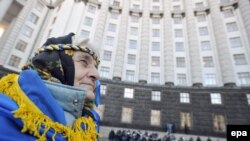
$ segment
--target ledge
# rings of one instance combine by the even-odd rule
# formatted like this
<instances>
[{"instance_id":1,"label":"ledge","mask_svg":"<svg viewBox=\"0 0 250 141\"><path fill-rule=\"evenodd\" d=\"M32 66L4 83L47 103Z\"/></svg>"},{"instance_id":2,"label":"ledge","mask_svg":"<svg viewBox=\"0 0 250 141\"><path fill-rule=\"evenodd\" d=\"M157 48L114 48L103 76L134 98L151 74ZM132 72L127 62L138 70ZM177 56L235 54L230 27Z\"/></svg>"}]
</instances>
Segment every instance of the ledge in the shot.
<instances>
[{"instance_id":1,"label":"ledge","mask_svg":"<svg viewBox=\"0 0 250 141\"><path fill-rule=\"evenodd\" d=\"M109 7L109 11L112 11L120 13L122 12L122 8L117 6L110 5Z\"/></svg>"},{"instance_id":2,"label":"ledge","mask_svg":"<svg viewBox=\"0 0 250 141\"><path fill-rule=\"evenodd\" d=\"M101 3L97 0L77 0L77 2L81 2L80 1L84 2L85 6L88 2L96 5L97 5L99 9L101 7Z\"/></svg>"},{"instance_id":3,"label":"ledge","mask_svg":"<svg viewBox=\"0 0 250 141\"><path fill-rule=\"evenodd\" d=\"M185 11L183 10L172 10L171 13L172 17L175 17L175 15L182 15L180 16L185 17Z\"/></svg>"},{"instance_id":4,"label":"ledge","mask_svg":"<svg viewBox=\"0 0 250 141\"><path fill-rule=\"evenodd\" d=\"M220 3L220 8L222 12L224 10L222 9L229 7L233 7L235 9L239 8L238 7L238 1L240 0L231 0L233 1L222 3Z\"/></svg>"},{"instance_id":5,"label":"ledge","mask_svg":"<svg viewBox=\"0 0 250 141\"><path fill-rule=\"evenodd\" d=\"M129 11L130 16L131 15L135 15L142 16L142 10L138 9L131 8Z\"/></svg>"},{"instance_id":6,"label":"ledge","mask_svg":"<svg viewBox=\"0 0 250 141\"><path fill-rule=\"evenodd\" d=\"M156 10L158 11L152 10L154 11L150 11L150 17L159 17L157 18L161 17L159 18L163 17L163 11L161 10Z\"/></svg>"},{"instance_id":7,"label":"ledge","mask_svg":"<svg viewBox=\"0 0 250 141\"><path fill-rule=\"evenodd\" d=\"M208 15L210 13L210 9L207 5L206 7L194 8L194 15L197 15L197 13L206 13Z\"/></svg>"}]
</instances>

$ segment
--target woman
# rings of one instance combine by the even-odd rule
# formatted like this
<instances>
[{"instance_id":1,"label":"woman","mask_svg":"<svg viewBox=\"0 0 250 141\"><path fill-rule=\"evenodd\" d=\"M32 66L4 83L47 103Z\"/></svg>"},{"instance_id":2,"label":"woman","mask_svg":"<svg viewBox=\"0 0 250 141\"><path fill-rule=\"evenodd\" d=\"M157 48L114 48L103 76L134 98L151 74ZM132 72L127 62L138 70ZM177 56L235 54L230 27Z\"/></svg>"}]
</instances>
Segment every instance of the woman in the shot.
<instances>
[{"instance_id":1,"label":"woman","mask_svg":"<svg viewBox=\"0 0 250 141\"><path fill-rule=\"evenodd\" d=\"M97 69L99 62L98 52L95 49L93 45L89 44L88 40L84 40L74 37L73 33L62 37L48 39L41 49L40 47L32 59L30 64L24 67L22 72L19 75L15 74L10 74L4 77L0 81L0 140L6 141L26 140L24 141L35 140L61 140L88 141L97 140L98 136L99 124L100 119L97 113L93 109L95 99L97 105L100 94L100 84L98 80L99 76Z\"/></svg>"}]
</instances>

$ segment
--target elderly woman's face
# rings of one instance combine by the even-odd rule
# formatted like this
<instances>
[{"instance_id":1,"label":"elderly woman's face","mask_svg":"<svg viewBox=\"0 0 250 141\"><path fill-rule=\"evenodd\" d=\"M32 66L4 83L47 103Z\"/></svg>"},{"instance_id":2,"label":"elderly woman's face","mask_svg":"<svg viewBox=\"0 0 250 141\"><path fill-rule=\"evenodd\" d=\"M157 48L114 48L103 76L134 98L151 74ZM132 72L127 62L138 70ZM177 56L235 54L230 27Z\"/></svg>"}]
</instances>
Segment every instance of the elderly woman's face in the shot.
<instances>
[{"instance_id":1,"label":"elderly woman's face","mask_svg":"<svg viewBox=\"0 0 250 141\"><path fill-rule=\"evenodd\" d=\"M74 53L72 58L74 63L75 71L74 86L79 87L83 87L88 90L87 95L87 100L92 100L95 98L94 91L96 87L96 80L99 79L99 76L97 68L97 64L93 57L87 53L76 51Z\"/></svg>"}]
</instances>

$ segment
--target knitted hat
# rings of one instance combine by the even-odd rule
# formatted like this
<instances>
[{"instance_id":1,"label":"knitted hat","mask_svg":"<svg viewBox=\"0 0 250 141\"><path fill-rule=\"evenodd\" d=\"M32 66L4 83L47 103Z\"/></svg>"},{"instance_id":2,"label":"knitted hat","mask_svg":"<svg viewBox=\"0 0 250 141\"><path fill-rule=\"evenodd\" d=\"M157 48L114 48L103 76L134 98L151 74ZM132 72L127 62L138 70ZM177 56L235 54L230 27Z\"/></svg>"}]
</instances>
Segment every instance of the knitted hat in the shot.
<instances>
[{"instance_id":1,"label":"knitted hat","mask_svg":"<svg viewBox=\"0 0 250 141\"><path fill-rule=\"evenodd\" d=\"M74 84L74 76L75 71L74 64L72 58L74 50L75 51L81 51L90 54L96 62L98 66L99 62L100 64L99 57L99 53L95 47L94 45L90 44L88 39L84 39L77 37L76 38L74 33L71 33L65 36L54 38L50 38L44 43L42 47L37 50L34 57L31 60L31 65L30 65L33 69L37 70L39 74L43 79L48 80L55 81L59 81L64 84L73 86Z\"/></svg>"}]
</instances>

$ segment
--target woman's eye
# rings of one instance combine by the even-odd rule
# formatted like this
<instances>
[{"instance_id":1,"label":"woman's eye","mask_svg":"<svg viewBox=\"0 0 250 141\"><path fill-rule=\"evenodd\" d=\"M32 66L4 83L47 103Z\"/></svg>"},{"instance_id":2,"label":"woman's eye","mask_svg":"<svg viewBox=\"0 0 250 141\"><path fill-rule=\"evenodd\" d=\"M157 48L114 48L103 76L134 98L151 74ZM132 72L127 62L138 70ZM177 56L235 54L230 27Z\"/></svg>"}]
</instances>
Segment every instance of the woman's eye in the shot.
<instances>
[{"instance_id":1,"label":"woman's eye","mask_svg":"<svg viewBox=\"0 0 250 141\"><path fill-rule=\"evenodd\" d=\"M81 60L79 61L85 65L87 65L87 61L85 60Z\"/></svg>"}]
</instances>

